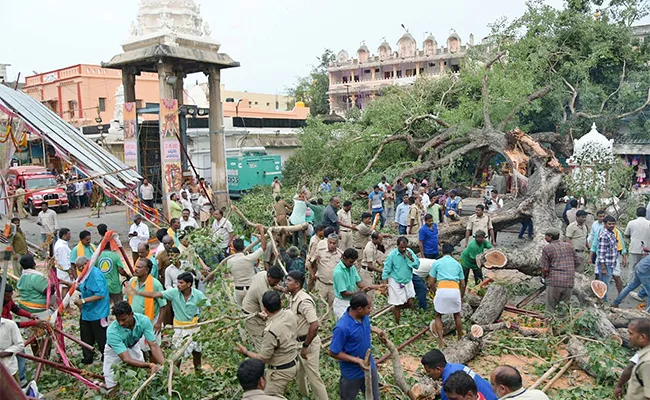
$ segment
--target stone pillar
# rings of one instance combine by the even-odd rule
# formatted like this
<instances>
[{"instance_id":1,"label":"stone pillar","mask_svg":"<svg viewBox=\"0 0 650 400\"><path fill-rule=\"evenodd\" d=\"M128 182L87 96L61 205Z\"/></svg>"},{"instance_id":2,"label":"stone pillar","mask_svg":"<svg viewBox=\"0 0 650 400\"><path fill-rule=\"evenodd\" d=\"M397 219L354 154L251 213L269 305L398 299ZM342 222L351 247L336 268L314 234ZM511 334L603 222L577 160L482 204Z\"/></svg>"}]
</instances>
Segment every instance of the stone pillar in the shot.
<instances>
[{"instance_id":1,"label":"stone pillar","mask_svg":"<svg viewBox=\"0 0 650 400\"><path fill-rule=\"evenodd\" d=\"M173 68L171 64L165 63L158 63L157 65L159 81L159 95L160 99L174 99L174 93L173 86L167 83L167 77L174 76ZM169 197L171 193L169 193L163 181L160 188L162 193L163 213L168 216L169 214ZM163 126L163 121L160 117L161 147L161 158L164 157L162 149L162 144L163 140L162 136ZM164 172L163 170L161 178L164 180Z\"/></svg>"},{"instance_id":2,"label":"stone pillar","mask_svg":"<svg viewBox=\"0 0 650 400\"><path fill-rule=\"evenodd\" d=\"M391 79L397 79L397 64L394 64L393 67L393 78Z\"/></svg>"},{"instance_id":3,"label":"stone pillar","mask_svg":"<svg viewBox=\"0 0 650 400\"><path fill-rule=\"evenodd\" d=\"M171 99L175 98L174 93L174 87L167 83L167 77L175 76L172 65L165 63L158 63L159 91L159 95L160 99Z\"/></svg>"},{"instance_id":4,"label":"stone pillar","mask_svg":"<svg viewBox=\"0 0 650 400\"><path fill-rule=\"evenodd\" d=\"M374 81L376 80L376 69L377 68L373 67L371 69L371 80Z\"/></svg>"},{"instance_id":5,"label":"stone pillar","mask_svg":"<svg viewBox=\"0 0 650 400\"><path fill-rule=\"evenodd\" d=\"M122 70L122 82L124 89L124 103L131 102L136 102L135 85L136 80L135 71L131 68L127 67Z\"/></svg>"},{"instance_id":6,"label":"stone pillar","mask_svg":"<svg viewBox=\"0 0 650 400\"><path fill-rule=\"evenodd\" d=\"M329 86L332 86L333 84L333 73L331 72L328 73L329 81Z\"/></svg>"},{"instance_id":7,"label":"stone pillar","mask_svg":"<svg viewBox=\"0 0 650 400\"><path fill-rule=\"evenodd\" d=\"M331 93L329 96L329 102L330 114L334 113L335 111L335 106L334 102L335 100L333 95Z\"/></svg>"},{"instance_id":8,"label":"stone pillar","mask_svg":"<svg viewBox=\"0 0 650 400\"><path fill-rule=\"evenodd\" d=\"M229 203L229 198L227 182L225 147L225 137L222 125L222 119L223 115L220 88L220 70L215 67L210 67L208 71L209 99L210 110L209 111L209 124L211 167L211 178L214 197L212 200L215 207L227 207Z\"/></svg>"},{"instance_id":9,"label":"stone pillar","mask_svg":"<svg viewBox=\"0 0 650 400\"><path fill-rule=\"evenodd\" d=\"M184 104L184 94L183 90L184 80L185 74L182 72L178 72L178 71L174 73L177 78L176 84L175 84L173 89L174 91L174 97L178 102L179 107Z\"/></svg>"},{"instance_id":10,"label":"stone pillar","mask_svg":"<svg viewBox=\"0 0 650 400\"><path fill-rule=\"evenodd\" d=\"M417 62L416 65L416 72L415 76L418 77L420 74L420 62Z\"/></svg>"}]
</instances>

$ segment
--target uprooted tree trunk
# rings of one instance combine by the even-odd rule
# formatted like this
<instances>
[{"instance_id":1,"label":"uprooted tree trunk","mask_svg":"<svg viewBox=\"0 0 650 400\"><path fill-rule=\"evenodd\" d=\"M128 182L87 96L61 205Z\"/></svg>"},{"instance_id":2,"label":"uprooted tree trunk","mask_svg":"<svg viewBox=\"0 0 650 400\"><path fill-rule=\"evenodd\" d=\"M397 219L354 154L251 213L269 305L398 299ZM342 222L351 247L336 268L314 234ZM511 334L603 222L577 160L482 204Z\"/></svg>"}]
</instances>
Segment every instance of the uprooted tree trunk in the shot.
<instances>
[{"instance_id":1,"label":"uprooted tree trunk","mask_svg":"<svg viewBox=\"0 0 650 400\"><path fill-rule=\"evenodd\" d=\"M508 291L504 286L496 284L492 284L488 288L479 306L471 317L471 321L478 325L485 325L493 323L501 314L507 302Z\"/></svg>"},{"instance_id":2,"label":"uprooted tree trunk","mask_svg":"<svg viewBox=\"0 0 650 400\"><path fill-rule=\"evenodd\" d=\"M571 337L567 345L567 350L575 359L578 366L591 376L596 378L600 377L599 371L609 371L611 376L620 376L622 372L622 368L618 367L614 367L610 368L605 365L604 361L590 357L589 351L579 339Z\"/></svg>"}]
</instances>

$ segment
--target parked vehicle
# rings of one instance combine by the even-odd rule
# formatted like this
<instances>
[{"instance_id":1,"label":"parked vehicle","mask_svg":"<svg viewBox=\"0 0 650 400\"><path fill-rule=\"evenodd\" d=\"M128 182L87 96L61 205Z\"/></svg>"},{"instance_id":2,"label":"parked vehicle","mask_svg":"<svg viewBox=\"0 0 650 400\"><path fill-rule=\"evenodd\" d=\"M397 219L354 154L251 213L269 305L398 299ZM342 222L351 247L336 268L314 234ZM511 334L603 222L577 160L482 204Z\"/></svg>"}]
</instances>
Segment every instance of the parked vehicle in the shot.
<instances>
[{"instance_id":1,"label":"parked vehicle","mask_svg":"<svg viewBox=\"0 0 650 400\"><path fill-rule=\"evenodd\" d=\"M9 168L7 175L7 183L11 185L20 185L26 190L25 201L25 206L30 214L34 216L38 215L43 201L47 201L48 205L58 213L64 213L68 211L69 205L68 198L64 187L58 186L54 175L45 168L41 166L19 166Z\"/></svg>"}]
</instances>

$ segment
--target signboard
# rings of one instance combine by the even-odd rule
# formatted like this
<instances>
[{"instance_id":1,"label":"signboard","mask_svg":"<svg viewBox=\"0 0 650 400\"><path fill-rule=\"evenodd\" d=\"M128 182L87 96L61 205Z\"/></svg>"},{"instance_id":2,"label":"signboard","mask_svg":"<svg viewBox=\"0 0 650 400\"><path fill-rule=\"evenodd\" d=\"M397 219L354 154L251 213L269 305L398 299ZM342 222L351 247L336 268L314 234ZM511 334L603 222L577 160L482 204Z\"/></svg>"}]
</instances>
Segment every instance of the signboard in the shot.
<instances>
[{"instance_id":1,"label":"signboard","mask_svg":"<svg viewBox=\"0 0 650 400\"><path fill-rule=\"evenodd\" d=\"M128 102L123 105L124 109L123 113L124 125L124 160L127 165L137 167L138 165L138 154L137 131L136 102Z\"/></svg>"},{"instance_id":2,"label":"signboard","mask_svg":"<svg viewBox=\"0 0 650 400\"><path fill-rule=\"evenodd\" d=\"M174 99L161 99L160 104L160 138L162 170L163 180L162 184L163 198L167 215L169 211L168 205L169 195L174 192L180 190L182 182L181 150L178 138L180 131L178 107L178 102Z\"/></svg>"}]
</instances>

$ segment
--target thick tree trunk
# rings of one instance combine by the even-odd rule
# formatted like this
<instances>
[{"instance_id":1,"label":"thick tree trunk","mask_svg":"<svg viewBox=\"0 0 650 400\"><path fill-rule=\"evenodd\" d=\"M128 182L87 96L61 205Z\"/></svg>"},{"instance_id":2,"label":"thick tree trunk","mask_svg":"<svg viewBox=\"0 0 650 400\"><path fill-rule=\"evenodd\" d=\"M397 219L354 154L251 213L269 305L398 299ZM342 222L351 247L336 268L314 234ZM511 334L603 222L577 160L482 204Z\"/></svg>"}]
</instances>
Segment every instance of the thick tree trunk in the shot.
<instances>
[{"instance_id":1,"label":"thick tree trunk","mask_svg":"<svg viewBox=\"0 0 650 400\"><path fill-rule=\"evenodd\" d=\"M615 327L612 323L608 318L608 314L604 311L600 309L596 308L590 308L584 311L583 317L595 320L595 331L596 337L604 339L613 338L618 338L618 334Z\"/></svg>"},{"instance_id":2,"label":"thick tree trunk","mask_svg":"<svg viewBox=\"0 0 650 400\"><path fill-rule=\"evenodd\" d=\"M606 371L604 370L611 369L611 375L620 376L622 372L622 369L618 367L609 368L605 366L604 362L599 360L593 360L590 356L589 351L580 340L572 337L567 346L567 350L571 355L575 357L575 360L579 367L585 371L586 373L595 378L601 378L599 375L597 370ZM597 369L592 366L597 363L601 365Z\"/></svg>"},{"instance_id":3,"label":"thick tree trunk","mask_svg":"<svg viewBox=\"0 0 650 400\"><path fill-rule=\"evenodd\" d=\"M448 363L457 363L466 364L473 359L479 354L482 347L482 343L481 339L477 339L467 336L442 351Z\"/></svg>"},{"instance_id":4,"label":"thick tree trunk","mask_svg":"<svg viewBox=\"0 0 650 400\"><path fill-rule=\"evenodd\" d=\"M497 284L490 285L479 306L472 316L471 321L478 325L487 325L493 323L501 314L507 302L508 291L505 287Z\"/></svg>"},{"instance_id":5,"label":"thick tree trunk","mask_svg":"<svg viewBox=\"0 0 650 400\"><path fill-rule=\"evenodd\" d=\"M619 308L615 309L609 309L606 314L608 319L612 323L615 328L627 328L630 322L635 319L648 319L648 314L644 311L633 309L626 309Z\"/></svg>"},{"instance_id":6,"label":"thick tree trunk","mask_svg":"<svg viewBox=\"0 0 650 400\"><path fill-rule=\"evenodd\" d=\"M443 315L442 318L444 335L447 335L451 333L455 332L456 328L455 325L455 321L453 315ZM474 311L470 305L466 303L462 304L461 312L462 318L465 319L471 317ZM435 320L432 320L430 325L431 327ZM435 331L432 330L432 334L436 335Z\"/></svg>"}]
</instances>

